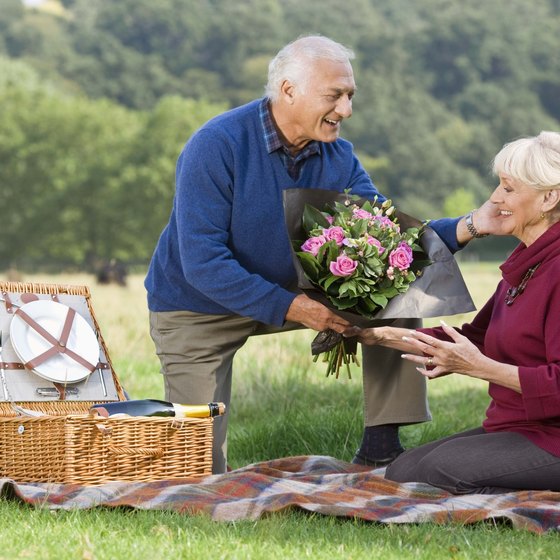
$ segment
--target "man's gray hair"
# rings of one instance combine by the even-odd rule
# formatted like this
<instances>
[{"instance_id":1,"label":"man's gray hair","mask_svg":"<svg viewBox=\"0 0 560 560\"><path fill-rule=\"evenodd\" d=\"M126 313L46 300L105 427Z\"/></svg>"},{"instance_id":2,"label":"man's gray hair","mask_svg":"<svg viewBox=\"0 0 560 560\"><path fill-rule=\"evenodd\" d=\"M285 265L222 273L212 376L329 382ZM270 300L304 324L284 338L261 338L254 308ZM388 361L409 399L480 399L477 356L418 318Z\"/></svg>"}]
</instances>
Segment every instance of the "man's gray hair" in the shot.
<instances>
[{"instance_id":1,"label":"man's gray hair","mask_svg":"<svg viewBox=\"0 0 560 560\"><path fill-rule=\"evenodd\" d=\"M283 47L271 61L268 70L268 82L265 88L265 94L272 101L277 101L282 83L286 80L304 89L306 81L309 76L309 67L315 60L329 60L337 62L348 62L355 57L354 52L341 44L321 35L307 35L295 40Z\"/></svg>"},{"instance_id":2,"label":"man's gray hair","mask_svg":"<svg viewBox=\"0 0 560 560\"><path fill-rule=\"evenodd\" d=\"M494 158L492 166L494 174L502 173L520 181L525 184L541 190L560 189L560 133L542 130L538 136L521 138L506 144Z\"/></svg>"}]
</instances>

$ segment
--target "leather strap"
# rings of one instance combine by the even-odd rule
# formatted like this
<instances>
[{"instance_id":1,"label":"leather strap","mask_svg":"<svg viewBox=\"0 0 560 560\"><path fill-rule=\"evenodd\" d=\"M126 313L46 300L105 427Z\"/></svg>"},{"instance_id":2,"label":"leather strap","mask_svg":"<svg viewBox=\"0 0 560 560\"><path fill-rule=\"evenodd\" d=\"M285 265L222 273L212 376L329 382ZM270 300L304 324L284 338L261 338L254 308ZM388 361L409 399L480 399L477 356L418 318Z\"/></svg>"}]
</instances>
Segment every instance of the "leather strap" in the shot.
<instances>
[{"instance_id":1,"label":"leather strap","mask_svg":"<svg viewBox=\"0 0 560 560\"><path fill-rule=\"evenodd\" d=\"M13 311L14 307L10 297L8 293L6 291L2 291L3 299L4 299L7 313L11 314L15 311Z\"/></svg>"},{"instance_id":2,"label":"leather strap","mask_svg":"<svg viewBox=\"0 0 560 560\"><path fill-rule=\"evenodd\" d=\"M30 303L30 302L39 300L38 296L36 294L30 293L22 293L20 297L20 301L24 304Z\"/></svg>"},{"instance_id":3,"label":"leather strap","mask_svg":"<svg viewBox=\"0 0 560 560\"><path fill-rule=\"evenodd\" d=\"M4 362L0 361L0 369L9 370L24 370L26 369L24 364L20 362ZM95 366L95 369L107 370L111 369L108 363L100 362Z\"/></svg>"},{"instance_id":4,"label":"leather strap","mask_svg":"<svg viewBox=\"0 0 560 560\"><path fill-rule=\"evenodd\" d=\"M68 311L66 316L64 325L61 334L59 342L60 346L66 347L66 346L72 326L73 321L76 314L75 309L68 307Z\"/></svg>"},{"instance_id":5,"label":"leather strap","mask_svg":"<svg viewBox=\"0 0 560 560\"><path fill-rule=\"evenodd\" d=\"M52 344L52 347L40 355L27 362L25 366L31 369L35 369L39 365L57 353L65 354L78 363L83 366L91 373L96 369L96 365L90 363L82 357L66 347L66 344L76 312L72 308L68 307L68 311L62 331L60 340L58 340L20 308L14 312L19 316L32 328L46 340Z\"/></svg>"},{"instance_id":6,"label":"leather strap","mask_svg":"<svg viewBox=\"0 0 560 560\"><path fill-rule=\"evenodd\" d=\"M59 394L59 400L65 400L66 394L66 388L64 384L56 383L58 382L53 382L53 384L57 390Z\"/></svg>"},{"instance_id":7,"label":"leather strap","mask_svg":"<svg viewBox=\"0 0 560 560\"><path fill-rule=\"evenodd\" d=\"M6 309L7 313L11 314L15 313L14 308L18 308L19 306L13 303L7 291L2 291L2 295L5 302ZM25 304L30 302L35 301L40 299L36 294L28 293L23 293L20 298L22 303ZM55 302L59 302L58 294L50 294L51 300Z\"/></svg>"},{"instance_id":8,"label":"leather strap","mask_svg":"<svg viewBox=\"0 0 560 560\"><path fill-rule=\"evenodd\" d=\"M18 369L19 370L24 370L25 368L24 364L19 362L0 362L0 368L6 370Z\"/></svg>"}]
</instances>

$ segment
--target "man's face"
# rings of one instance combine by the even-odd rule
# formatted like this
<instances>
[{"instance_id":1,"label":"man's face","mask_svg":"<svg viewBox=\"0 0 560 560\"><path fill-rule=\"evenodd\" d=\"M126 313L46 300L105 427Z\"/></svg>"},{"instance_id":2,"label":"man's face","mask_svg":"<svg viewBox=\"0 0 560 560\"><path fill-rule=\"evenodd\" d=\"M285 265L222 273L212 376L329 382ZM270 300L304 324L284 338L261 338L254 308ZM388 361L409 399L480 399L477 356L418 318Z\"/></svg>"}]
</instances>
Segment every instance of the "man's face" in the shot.
<instances>
[{"instance_id":1,"label":"man's face","mask_svg":"<svg viewBox=\"0 0 560 560\"><path fill-rule=\"evenodd\" d=\"M310 69L310 73L302 87L295 87L293 91L293 101L290 120L293 130L289 138L290 142L297 147L302 147L310 141L333 142L339 137L342 119L351 117L352 111L352 99L355 89L355 84L351 64L326 60L319 60L314 62Z\"/></svg>"}]
</instances>

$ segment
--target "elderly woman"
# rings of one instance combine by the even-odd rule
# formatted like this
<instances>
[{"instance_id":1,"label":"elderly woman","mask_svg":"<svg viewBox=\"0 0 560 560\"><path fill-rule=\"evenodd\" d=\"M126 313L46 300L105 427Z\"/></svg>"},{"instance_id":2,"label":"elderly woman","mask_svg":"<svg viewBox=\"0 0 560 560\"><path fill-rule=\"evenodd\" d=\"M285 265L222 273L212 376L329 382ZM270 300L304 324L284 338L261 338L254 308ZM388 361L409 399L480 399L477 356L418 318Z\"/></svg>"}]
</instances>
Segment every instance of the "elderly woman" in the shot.
<instances>
[{"instance_id":1,"label":"elderly woman","mask_svg":"<svg viewBox=\"0 0 560 560\"><path fill-rule=\"evenodd\" d=\"M499 184L490 199L499 211L503 232L517 237L521 242L501 267L502 278L494 294L471 322L456 330L442 323L442 327L415 331L386 327L350 331L345 334L356 334L364 345L380 345L404 350L403 358L418 364L417 371L429 378L455 373L488 381L491 400L482 426L404 452L387 468L385 478L401 482L413 481L429 483L455 494L480 493L497 493L524 489L560 491L560 133L542 131L538 136L520 139L505 145L493 161L493 171L499 178Z\"/></svg>"}]
</instances>

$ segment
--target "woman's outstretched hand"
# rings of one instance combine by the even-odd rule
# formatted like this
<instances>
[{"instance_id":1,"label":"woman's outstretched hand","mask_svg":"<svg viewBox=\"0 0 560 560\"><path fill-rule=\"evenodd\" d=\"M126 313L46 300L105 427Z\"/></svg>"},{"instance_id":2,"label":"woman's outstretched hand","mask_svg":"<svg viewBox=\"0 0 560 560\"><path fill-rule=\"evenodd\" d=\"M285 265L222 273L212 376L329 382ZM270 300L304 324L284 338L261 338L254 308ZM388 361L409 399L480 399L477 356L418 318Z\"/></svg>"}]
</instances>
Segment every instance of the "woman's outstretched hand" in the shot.
<instances>
[{"instance_id":1,"label":"woman's outstretched hand","mask_svg":"<svg viewBox=\"0 0 560 560\"><path fill-rule=\"evenodd\" d=\"M351 326L342 333L345 338L351 338L355 337L361 343L367 345L377 345L381 343L383 339L381 335L383 327L373 328L362 328L355 326Z\"/></svg>"},{"instance_id":2,"label":"woman's outstretched hand","mask_svg":"<svg viewBox=\"0 0 560 560\"><path fill-rule=\"evenodd\" d=\"M481 369L481 363L485 358L478 348L464 336L441 320L442 329L453 341L443 341L418 331L411 331L402 339L418 352L402 354L403 358L418 364L417 370L423 375L429 378L434 378L453 373L457 373L479 377L473 374Z\"/></svg>"}]
</instances>

